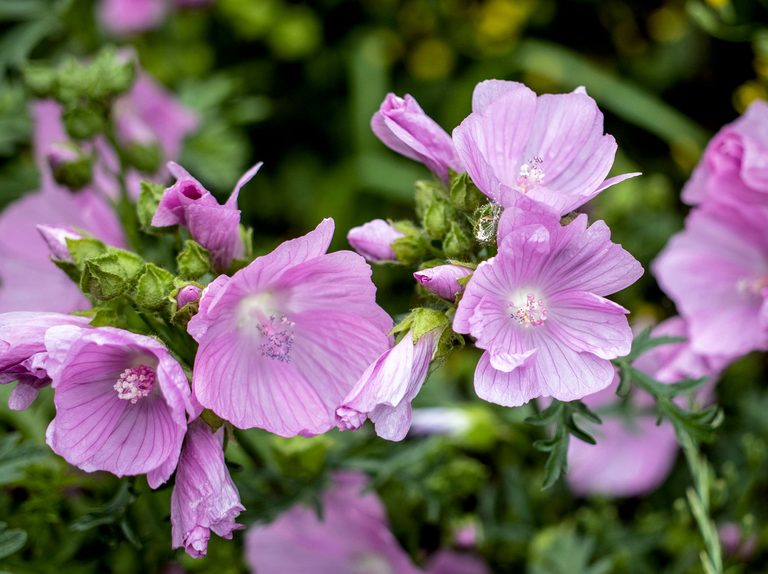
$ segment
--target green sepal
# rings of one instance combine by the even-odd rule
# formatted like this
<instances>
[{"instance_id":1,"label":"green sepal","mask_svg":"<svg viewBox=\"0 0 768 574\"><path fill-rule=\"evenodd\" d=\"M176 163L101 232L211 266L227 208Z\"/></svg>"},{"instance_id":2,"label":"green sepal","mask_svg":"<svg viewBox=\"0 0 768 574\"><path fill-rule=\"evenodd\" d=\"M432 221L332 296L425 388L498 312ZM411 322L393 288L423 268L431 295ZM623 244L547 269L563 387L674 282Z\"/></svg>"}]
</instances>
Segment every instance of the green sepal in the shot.
<instances>
[{"instance_id":1,"label":"green sepal","mask_svg":"<svg viewBox=\"0 0 768 574\"><path fill-rule=\"evenodd\" d=\"M473 240L462 227L458 223L453 222L443 242L443 249L446 256L450 259L457 259L467 255L471 252L473 245Z\"/></svg>"},{"instance_id":2,"label":"green sepal","mask_svg":"<svg viewBox=\"0 0 768 574\"><path fill-rule=\"evenodd\" d=\"M415 183L415 209L417 217L423 219L430 205L437 200L448 200L443 186L440 182L433 180L420 180Z\"/></svg>"},{"instance_id":3,"label":"green sepal","mask_svg":"<svg viewBox=\"0 0 768 574\"><path fill-rule=\"evenodd\" d=\"M471 213L489 200L473 183L466 173L457 174L451 172L450 193L450 201L455 208Z\"/></svg>"},{"instance_id":4,"label":"green sepal","mask_svg":"<svg viewBox=\"0 0 768 574\"><path fill-rule=\"evenodd\" d=\"M147 263L138 279L134 296L134 301L139 308L154 311L169 310L171 305L169 295L173 288L174 275L152 263Z\"/></svg>"},{"instance_id":5,"label":"green sepal","mask_svg":"<svg viewBox=\"0 0 768 574\"><path fill-rule=\"evenodd\" d=\"M67 238L65 241L72 260L81 269L87 260L106 254L109 248L100 240L90 237L80 239L75 239Z\"/></svg>"},{"instance_id":6,"label":"green sepal","mask_svg":"<svg viewBox=\"0 0 768 574\"><path fill-rule=\"evenodd\" d=\"M67 133L73 140L90 140L105 130L107 123L105 115L103 111L94 106L84 105L79 105L66 109L62 115L62 120Z\"/></svg>"},{"instance_id":7,"label":"green sepal","mask_svg":"<svg viewBox=\"0 0 768 574\"><path fill-rule=\"evenodd\" d=\"M142 230L146 233L154 233L171 231L175 228L158 228L152 227L151 223L164 191L164 187L159 184L143 180L140 183L140 195L136 207L137 217Z\"/></svg>"},{"instance_id":8,"label":"green sepal","mask_svg":"<svg viewBox=\"0 0 768 574\"><path fill-rule=\"evenodd\" d=\"M161 146L156 142L149 143L131 142L120 146L119 152L125 163L135 168L140 172L147 174L155 173L162 165L164 157Z\"/></svg>"},{"instance_id":9,"label":"green sepal","mask_svg":"<svg viewBox=\"0 0 768 574\"><path fill-rule=\"evenodd\" d=\"M93 157L89 154L81 153L75 161L63 162L52 168L52 174L56 182L73 190L79 190L91 183L93 175Z\"/></svg>"},{"instance_id":10,"label":"green sepal","mask_svg":"<svg viewBox=\"0 0 768 574\"><path fill-rule=\"evenodd\" d=\"M204 409L200 415L200 419L208 425L212 432L215 432L224 425L225 421L217 415L212 411L208 409Z\"/></svg>"},{"instance_id":11,"label":"green sepal","mask_svg":"<svg viewBox=\"0 0 768 574\"><path fill-rule=\"evenodd\" d=\"M122 250L110 249L108 253L86 260L80 282L80 286L84 293L88 294L99 300L110 300L129 292L144 266L143 260L135 254Z\"/></svg>"},{"instance_id":12,"label":"green sepal","mask_svg":"<svg viewBox=\"0 0 768 574\"><path fill-rule=\"evenodd\" d=\"M194 280L201 277L212 270L209 251L193 240L186 240L182 251L176 257L180 277L185 279Z\"/></svg>"}]
</instances>

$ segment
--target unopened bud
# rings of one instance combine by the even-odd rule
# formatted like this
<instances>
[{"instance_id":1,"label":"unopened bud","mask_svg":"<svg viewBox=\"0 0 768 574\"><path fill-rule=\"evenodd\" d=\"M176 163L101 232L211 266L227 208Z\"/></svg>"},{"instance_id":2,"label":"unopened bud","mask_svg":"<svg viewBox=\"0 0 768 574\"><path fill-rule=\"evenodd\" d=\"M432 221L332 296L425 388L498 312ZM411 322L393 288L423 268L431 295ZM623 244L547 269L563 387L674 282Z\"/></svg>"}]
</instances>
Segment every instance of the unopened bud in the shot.
<instances>
[{"instance_id":1,"label":"unopened bud","mask_svg":"<svg viewBox=\"0 0 768 574\"><path fill-rule=\"evenodd\" d=\"M458 280L473 274L473 270L462 266L451 264L447 264L421 270L413 274L414 278L428 291L442 298L452 302L455 301L457 295L463 291L463 286Z\"/></svg>"},{"instance_id":2,"label":"unopened bud","mask_svg":"<svg viewBox=\"0 0 768 574\"><path fill-rule=\"evenodd\" d=\"M460 259L471 251L473 242L470 236L463 230L461 226L454 222L451 227L443 242L443 249L446 256L451 259Z\"/></svg>"},{"instance_id":3,"label":"unopened bud","mask_svg":"<svg viewBox=\"0 0 768 574\"><path fill-rule=\"evenodd\" d=\"M187 285L178 290L176 297L177 308L180 309L191 303L198 301L201 293L201 288L195 285Z\"/></svg>"},{"instance_id":4,"label":"unopened bud","mask_svg":"<svg viewBox=\"0 0 768 574\"><path fill-rule=\"evenodd\" d=\"M351 229L346 238L355 251L371 262L393 261L397 258L392 246L394 241L404 237L405 235L383 219L376 219L361 226Z\"/></svg>"},{"instance_id":5,"label":"unopened bud","mask_svg":"<svg viewBox=\"0 0 768 574\"><path fill-rule=\"evenodd\" d=\"M93 160L91 155L84 153L75 146L70 144L52 144L49 149L46 156L54 178L56 182L73 190L78 190L89 184L92 180Z\"/></svg>"},{"instance_id":6,"label":"unopened bud","mask_svg":"<svg viewBox=\"0 0 768 574\"><path fill-rule=\"evenodd\" d=\"M72 257L67 243L67 239L76 240L83 239L83 236L70 227L65 227L42 225L38 225L37 228L47 245L51 256L55 260L72 262Z\"/></svg>"}]
</instances>

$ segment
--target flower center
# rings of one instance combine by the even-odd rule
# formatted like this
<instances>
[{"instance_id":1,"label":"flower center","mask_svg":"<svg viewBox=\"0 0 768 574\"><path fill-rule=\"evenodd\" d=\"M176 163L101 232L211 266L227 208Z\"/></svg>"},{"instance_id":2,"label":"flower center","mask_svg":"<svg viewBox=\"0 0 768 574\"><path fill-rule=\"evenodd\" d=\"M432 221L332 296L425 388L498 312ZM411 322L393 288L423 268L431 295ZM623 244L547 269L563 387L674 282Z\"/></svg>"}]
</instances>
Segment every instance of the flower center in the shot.
<instances>
[{"instance_id":1,"label":"flower center","mask_svg":"<svg viewBox=\"0 0 768 574\"><path fill-rule=\"evenodd\" d=\"M119 399L128 400L133 404L137 404L138 400L149 395L154 385L156 378L154 370L146 365L140 365L138 366L125 369L120 375L113 387L117 394Z\"/></svg>"},{"instance_id":2,"label":"flower center","mask_svg":"<svg viewBox=\"0 0 768 574\"><path fill-rule=\"evenodd\" d=\"M273 295L269 293L262 293L245 298L241 303L238 314L238 329L252 337L262 356L283 362L289 362L291 350L295 339L294 332L295 323L284 314L278 311L279 306Z\"/></svg>"},{"instance_id":3,"label":"flower center","mask_svg":"<svg viewBox=\"0 0 768 574\"><path fill-rule=\"evenodd\" d=\"M511 308L511 317L516 320L519 324L525 327L538 327L543 325L547 318L547 309L542 299L538 298L532 293L527 293L524 300L519 304L512 303Z\"/></svg>"},{"instance_id":4,"label":"flower center","mask_svg":"<svg viewBox=\"0 0 768 574\"><path fill-rule=\"evenodd\" d=\"M536 156L521 165L516 182L519 189L523 194L536 188L541 185L545 177L545 173L542 168L543 161L540 157Z\"/></svg>"},{"instance_id":5,"label":"flower center","mask_svg":"<svg viewBox=\"0 0 768 574\"><path fill-rule=\"evenodd\" d=\"M262 341L259 346L263 356L283 362L289 362L290 353L294 340L294 329L295 323L291 321L284 315L278 316L274 315L270 315L268 319L259 321L258 326L262 336Z\"/></svg>"},{"instance_id":6,"label":"flower center","mask_svg":"<svg viewBox=\"0 0 768 574\"><path fill-rule=\"evenodd\" d=\"M736 287L740 295L761 295L764 290L768 287L768 275L765 276L749 278L745 277L738 280Z\"/></svg>"}]
</instances>

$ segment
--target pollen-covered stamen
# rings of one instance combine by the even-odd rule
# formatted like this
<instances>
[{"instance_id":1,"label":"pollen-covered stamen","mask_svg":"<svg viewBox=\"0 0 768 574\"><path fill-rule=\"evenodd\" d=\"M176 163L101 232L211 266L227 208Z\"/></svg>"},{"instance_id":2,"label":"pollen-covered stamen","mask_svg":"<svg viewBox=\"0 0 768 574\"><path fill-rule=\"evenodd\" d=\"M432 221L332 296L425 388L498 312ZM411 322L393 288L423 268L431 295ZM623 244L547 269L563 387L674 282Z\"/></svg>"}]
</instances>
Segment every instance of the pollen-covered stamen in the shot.
<instances>
[{"instance_id":1,"label":"pollen-covered stamen","mask_svg":"<svg viewBox=\"0 0 768 574\"><path fill-rule=\"evenodd\" d=\"M294 329L295 323L291 321L285 316L270 315L268 319L259 321L259 329L263 339L259 345L262 355L283 362L288 362L290 357L290 353L294 340Z\"/></svg>"},{"instance_id":2,"label":"pollen-covered stamen","mask_svg":"<svg viewBox=\"0 0 768 574\"><path fill-rule=\"evenodd\" d=\"M521 325L525 327L537 327L543 325L547 318L547 310L542 299L537 299L534 294L528 293L523 304L512 307L511 316Z\"/></svg>"},{"instance_id":3,"label":"pollen-covered stamen","mask_svg":"<svg viewBox=\"0 0 768 574\"><path fill-rule=\"evenodd\" d=\"M145 365L136 366L125 369L120 375L113 387L120 399L127 400L133 404L137 404L138 400L149 395L154 385L156 378L155 371L151 368Z\"/></svg>"},{"instance_id":4,"label":"pollen-covered stamen","mask_svg":"<svg viewBox=\"0 0 768 574\"><path fill-rule=\"evenodd\" d=\"M536 156L520 166L516 183L520 191L524 193L536 188L543 182L545 175L543 168L543 161L540 157Z\"/></svg>"},{"instance_id":5,"label":"pollen-covered stamen","mask_svg":"<svg viewBox=\"0 0 768 574\"><path fill-rule=\"evenodd\" d=\"M740 278L736 286L738 292L743 295L761 295L764 290L768 287L768 275L754 278Z\"/></svg>"}]
</instances>

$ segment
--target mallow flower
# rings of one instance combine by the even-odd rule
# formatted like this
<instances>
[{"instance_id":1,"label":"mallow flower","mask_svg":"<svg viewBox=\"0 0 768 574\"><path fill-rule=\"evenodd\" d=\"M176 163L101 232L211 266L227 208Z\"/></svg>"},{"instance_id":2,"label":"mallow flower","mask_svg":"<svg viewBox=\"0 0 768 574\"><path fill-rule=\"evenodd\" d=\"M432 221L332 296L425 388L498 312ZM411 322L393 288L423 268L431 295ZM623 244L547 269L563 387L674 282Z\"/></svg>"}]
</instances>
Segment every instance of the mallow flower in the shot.
<instances>
[{"instance_id":1,"label":"mallow flower","mask_svg":"<svg viewBox=\"0 0 768 574\"><path fill-rule=\"evenodd\" d=\"M692 348L696 353L708 355L728 355L734 358L752 351L768 349L768 209L758 205L743 206L731 205L725 208L708 202L690 213L684 230L672 238L653 263L652 268L659 285L675 303L680 314L688 322Z\"/></svg>"},{"instance_id":2,"label":"mallow flower","mask_svg":"<svg viewBox=\"0 0 768 574\"><path fill-rule=\"evenodd\" d=\"M405 236L391 224L381 219L375 219L360 226L352 228L348 233L347 240L354 250L371 262L396 261L396 256L391 246L395 240Z\"/></svg>"},{"instance_id":3,"label":"mallow flower","mask_svg":"<svg viewBox=\"0 0 768 574\"><path fill-rule=\"evenodd\" d=\"M523 194L546 205L561 216L581 206L605 189L636 174L628 174L606 179L614 161L617 145L613 137L603 133L603 116L594 100L582 88L567 94L546 94L539 96L523 84L509 81L487 80L478 84L474 90L471 113L453 132L453 141L459 158L475 185L494 202L506 207L514 198L514 194Z\"/></svg>"},{"instance_id":4,"label":"mallow flower","mask_svg":"<svg viewBox=\"0 0 768 574\"><path fill-rule=\"evenodd\" d=\"M61 326L49 328L45 335L46 369L52 381L56 414L47 431L46 440L52 449L70 463L87 472L108 471L118 476L146 474L150 487L156 488L168 480L176 467L187 426L186 411L192 412L189 384L182 367L156 339L112 327L84 328L73 326Z\"/></svg>"},{"instance_id":5,"label":"mallow flower","mask_svg":"<svg viewBox=\"0 0 768 574\"><path fill-rule=\"evenodd\" d=\"M219 204L215 197L198 181L179 165L172 162L167 167L177 181L164 191L151 223L155 227L164 227L180 225L188 229L192 238L209 251L215 268L220 271L226 270L234 259L242 257L244 253L244 244L240 232L240 211L237 207L239 192L259 170L262 164L258 163L246 172L240 179L224 205Z\"/></svg>"},{"instance_id":6,"label":"mallow flower","mask_svg":"<svg viewBox=\"0 0 768 574\"><path fill-rule=\"evenodd\" d=\"M184 548L193 559L205 556L211 531L224 539L231 539L233 531L243 527L235 521L240 512L246 510L240 501L238 491L231 478L225 462L223 447L223 427L214 433L200 418L189 425L176 472L171 500L172 548Z\"/></svg>"},{"instance_id":7,"label":"mallow flower","mask_svg":"<svg viewBox=\"0 0 768 574\"><path fill-rule=\"evenodd\" d=\"M602 424L589 428L597 442L596 446L576 439L569 441L567 482L571 489L578 495L600 494L617 497L638 496L652 491L659 487L671 471L679 449L673 426L667 419L658 424L652 397L637 387L633 388L628 402L624 403L615 393L619 382L617 376L613 383L604 390L583 398L584 403L601 416ZM634 366L660 382L672 384L688 378L711 377L697 393L698 399L707 402L716 378L725 365L724 360L701 356L693 352L689 341L657 346L635 360ZM653 337L667 336L688 339L686 322L680 317L673 317L659 324L652 332Z\"/></svg>"},{"instance_id":8,"label":"mallow flower","mask_svg":"<svg viewBox=\"0 0 768 574\"><path fill-rule=\"evenodd\" d=\"M296 506L283 513L271 524L252 526L246 535L245 558L251 572L261 574L282 574L288 572L296 574L364 574L368 573L415 574L421 571L415 567L390 531L385 508L376 494L366 490L367 480L364 475L354 472L338 472L334 475L333 484L322 496L323 515L321 519L313 508Z\"/></svg>"},{"instance_id":9,"label":"mallow flower","mask_svg":"<svg viewBox=\"0 0 768 574\"><path fill-rule=\"evenodd\" d=\"M45 367L47 356L44 339L46 331L53 326L66 325L85 326L89 322L88 318L56 313L13 312L0 314L0 384L17 383L9 397L9 408L16 410L26 409L37 397L41 389L51 382Z\"/></svg>"},{"instance_id":10,"label":"mallow flower","mask_svg":"<svg viewBox=\"0 0 768 574\"><path fill-rule=\"evenodd\" d=\"M368 366L389 347L388 332L392 325L391 319L375 302L375 287L371 281L371 269L362 257L349 251L327 253L334 229L333 219L325 219L311 232L300 238L284 242L269 254L259 257L231 277L221 275L205 288L199 303L199 311L188 324L188 331L199 344L194 367L193 390L200 403L239 428L259 427L282 436L321 434L335 426L335 410Z\"/></svg>"},{"instance_id":11,"label":"mallow flower","mask_svg":"<svg viewBox=\"0 0 768 574\"><path fill-rule=\"evenodd\" d=\"M412 412L411 403L420 390L428 375L429 367L441 335L443 328L437 328L421 335L415 343L412 329L408 331L397 345L383 353L366 370L336 410L337 425L343 430L357 430L368 417L374 424L377 435L388 440L399 441L406 437L411 424Z\"/></svg>"},{"instance_id":12,"label":"mallow flower","mask_svg":"<svg viewBox=\"0 0 768 574\"><path fill-rule=\"evenodd\" d=\"M454 331L473 335L477 347L484 350L475 371L475 390L482 399L506 406L519 406L534 398L549 396L565 401L578 399L608 386L613 378L612 359L629 353L632 336L626 317L628 311L604 297L630 285L642 275L642 268L632 255L610 240L610 231L602 220L587 228L587 215L580 215L568 225L561 225L559 219L543 209L536 211L511 207L506 209L499 222L497 255L479 265L469 282L459 303L453 324Z\"/></svg>"},{"instance_id":13,"label":"mallow flower","mask_svg":"<svg viewBox=\"0 0 768 574\"><path fill-rule=\"evenodd\" d=\"M768 197L768 138L768 103L758 100L751 104L743 116L723 127L709 143L701 160L683 189L682 198L688 204L697 205L703 201L712 200L723 202L750 203L765 202Z\"/></svg>"},{"instance_id":14,"label":"mallow flower","mask_svg":"<svg viewBox=\"0 0 768 574\"><path fill-rule=\"evenodd\" d=\"M374 115L371 122L372 131L387 147L400 154L423 164L428 168L440 179L447 183L450 169L457 172L463 171L457 156L450 136L436 122L426 115L415 99L407 93L403 99L391 93L386 96L379 109Z\"/></svg>"},{"instance_id":15,"label":"mallow flower","mask_svg":"<svg viewBox=\"0 0 768 574\"><path fill-rule=\"evenodd\" d=\"M472 274L473 270L467 267L455 264L445 264L417 271L413 275L417 282L423 286L426 290L442 298L451 302L455 301L458 294L462 292L464 288L458 281L467 277Z\"/></svg>"}]
</instances>

